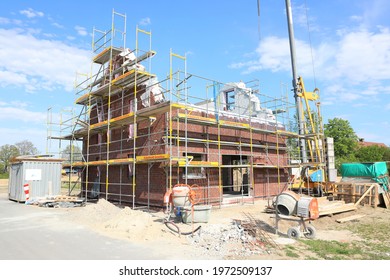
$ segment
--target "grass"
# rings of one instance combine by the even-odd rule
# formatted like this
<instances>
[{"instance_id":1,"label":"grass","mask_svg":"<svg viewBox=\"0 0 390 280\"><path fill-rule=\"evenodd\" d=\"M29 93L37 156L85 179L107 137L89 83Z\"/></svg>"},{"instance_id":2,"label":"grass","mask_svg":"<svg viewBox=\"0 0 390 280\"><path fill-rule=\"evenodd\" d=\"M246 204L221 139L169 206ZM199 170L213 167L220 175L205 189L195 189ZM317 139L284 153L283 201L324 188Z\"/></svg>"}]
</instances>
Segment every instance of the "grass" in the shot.
<instances>
[{"instance_id":1,"label":"grass","mask_svg":"<svg viewBox=\"0 0 390 280\"><path fill-rule=\"evenodd\" d=\"M363 253L362 249L357 246L353 243L345 243L336 241L314 240L306 240L302 239L301 242L305 244L311 252L315 253L320 259L331 260L337 260L360 259L360 257Z\"/></svg>"},{"instance_id":2,"label":"grass","mask_svg":"<svg viewBox=\"0 0 390 280\"><path fill-rule=\"evenodd\" d=\"M390 230L390 224L388 221L380 219L376 219L366 223L349 224L346 228L363 239L360 241L347 242L349 243L334 241L314 240L300 239L301 243L309 250L321 259L330 260L353 260L357 259L364 260L390 260L390 240L389 236Z\"/></svg>"},{"instance_id":3,"label":"grass","mask_svg":"<svg viewBox=\"0 0 390 280\"><path fill-rule=\"evenodd\" d=\"M9 173L0 173L0 179L9 179Z\"/></svg>"},{"instance_id":4,"label":"grass","mask_svg":"<svg viewBox=\"0 0 390 280\"><path fill-rule=\"evenodd\" d=\"M380 219L376 219L369 223L361 223L349 226L348 229L357 234L366 240L365 242L361 242L361 246L365 253L367 259L377 259L390 260L390 240L389 236L390 230L390 222Z\"/></svg>"},{"instance_id":5,"label":"grass","mask_svg":"<svg viewBox=\"0 0 390 280\"><path fill-rule=\"evenodd\" d=\"M300 255L295 252L293 252L297 250L292 246L289 245L285 247L285 253L287 257L294 258L298 258L299 256Z\"/></svg>"}]
</instances>

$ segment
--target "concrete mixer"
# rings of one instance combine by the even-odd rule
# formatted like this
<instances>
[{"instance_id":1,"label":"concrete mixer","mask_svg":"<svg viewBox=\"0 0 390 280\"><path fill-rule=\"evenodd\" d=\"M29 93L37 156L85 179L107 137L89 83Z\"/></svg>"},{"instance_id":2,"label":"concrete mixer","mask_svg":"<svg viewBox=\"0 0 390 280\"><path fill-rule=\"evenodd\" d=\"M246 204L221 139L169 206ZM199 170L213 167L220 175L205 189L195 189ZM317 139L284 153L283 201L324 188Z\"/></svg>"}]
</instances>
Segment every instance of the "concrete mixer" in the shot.
<instances>
[{"instance_id":1,"label":"concrete mixer","mask_svg":"<svg viewBox=\"0 0 390 280\"><path fill-rule=\"evenodd\" d=\"M313 225L306 225L306 221L311 221L319 218L318 202L316 198L312 197L301 196L292 191L284 191L276 197L275 203L275 207L276 233L278 233L278 225L280 220L285 220L294 221L298 223L298 225L294 227L290 227L287 232L288 237L297 239L301 236L301 232L307 238L314 239L316 235L316 231Z\"/></svg>"}]
</instances>

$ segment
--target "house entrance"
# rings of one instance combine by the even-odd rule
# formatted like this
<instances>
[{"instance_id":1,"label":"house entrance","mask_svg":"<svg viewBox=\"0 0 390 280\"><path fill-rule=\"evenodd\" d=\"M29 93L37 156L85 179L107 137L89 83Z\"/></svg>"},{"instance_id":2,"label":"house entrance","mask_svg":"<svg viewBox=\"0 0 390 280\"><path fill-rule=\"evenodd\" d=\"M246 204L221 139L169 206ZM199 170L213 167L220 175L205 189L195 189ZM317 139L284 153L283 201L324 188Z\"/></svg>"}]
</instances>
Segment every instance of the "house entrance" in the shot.
<instances>
[{"instance_id":1,"label":"house entrance","mask_svg":"<svg viewBox=\"0 0 390 280\"><path fill-rule=\"evenodd\" d=\"M247 156L231 155L223 155L222 158L223 167L222 172L223 194L226 195L248 195L248 191L249 187L248 186L249 182L248 178L249 169Z\"/></svg>"}]
</instances>

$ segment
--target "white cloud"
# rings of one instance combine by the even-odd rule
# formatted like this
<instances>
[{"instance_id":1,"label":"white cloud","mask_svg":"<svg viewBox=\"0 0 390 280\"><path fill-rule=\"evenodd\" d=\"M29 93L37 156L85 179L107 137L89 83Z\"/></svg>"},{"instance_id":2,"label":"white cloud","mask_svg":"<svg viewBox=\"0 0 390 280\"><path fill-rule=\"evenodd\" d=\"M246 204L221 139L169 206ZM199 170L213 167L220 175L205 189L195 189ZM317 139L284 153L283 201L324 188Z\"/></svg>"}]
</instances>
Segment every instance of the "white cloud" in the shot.
<instances>
[{"instance_id":1,"label":"white cloud","mask_svg":"<svg viewBox=\"0 0 390 280\"><path fill-rule=\"evenodd\" d=\"M364 12L362 16L363 25L367 27L371 26L377 22L378 18L382 17L387 18L390 10L389 0L372 0L368 2L364 1Z\"/></svg>"},{"instance_id":2,"label":"white cloud","mask_svg":"<svg viewBox=\"0 0 390 280\"><path fill-rule=\"evenodd\" d=\"M90 53L89 51L70 46L60 41L45 39L39 39L34 34L30 34L21 29L0 29L0 40L2 43L0 50L0 87L13 86L24 87L27 92L35 91L43 89L48 90L55 90L59 88L64 88L68 91L72 90L76 71L87 72L90 64Z\"/></svg>"},{"instance_id":3,"label":"white cloud","mask_svg":"<svg viewBox=\"0 0 390 280\"><path fill-rule=\"evenodd\" d=\"M21 10L20 13L20 14L24 15L29 18L39 17L43 17L44 15L44 13L39 11L36 11L31 8L29 8L25 10Z\"/></svg>"},{"instance_id":4,"label":"white cloud","mask_svg":"<svg viewBox=\"0 0 390 280\"><path fill-rule=\"evenodd\" d=\"M6 18L2 17L0 17L0 25L6 25L11 24L21 26L23 22L21 20L13 19Z\"/></svg>"},{"instance_id":5,"label":"white cloud","mask_svg":"<svg viewBox=\"0 0 390 280\"><path fill-rule=\"evenodd\" d=\"M352 15L351 17L350 15L350 20L354 21L359 22L363 21L364 17L359 15Z\"/></svg>"},{"instance_id":6,"label":"white cloud","mask_svg":"<svg viewBox=\"0 0 390 280\"><path fill-rule=\"evenodd\" d=\"M28 80L25 74L22 74L10 71L1 71L0 69L0 80L2 84L3 87L7 87L8 86L17 84L21 85L25 85L28 84Z\"/></svg>"},{"instance_id":7,"label":"white cloud","mask_svg":"<svg viewBox=\"0 0 390 280\"><path fill-rule=\"evenodd\" d=\"M141 19L139 23L139 25L144 26L150 25L151 23L151 19L148 17Z\"/></svg>"},{"instance_id":8,"label":"white cloud","mask_svg":"<svg viewBox=\"0 0 390 280\"><path fill-rule=\"evenodd\" d=\"M240 69L244 69L243 73L248 74L262 70L269 70L272 72L291 71L291 64L289 44L288 38L282 38L274 36L270 36L263 39L256 50L257 58L255 59L244 62L234 63L230 65L231 68ZM311 57L310 55L311 51L310 46L306 43L297 39L295 42L297 51L297 62L301 73L312 76L311 71L312 73Z\"/></svg>"},{"instance_id":9,"label":"white cloud","mask_svg":"<svg viewBox=\"0 0 390 280\"><path fill-rule=\"evenodd\" d=\"M46 122L46 113L30 111L25 108L21 107L4 106L0 106L0 120L3 121L7 120L18 121L29 123L42 124Z\"/></svg>"},{"instance_id":10,"label":"white cloud","mask_svg":"<svg viewBox=\"0 0 390 280\"><path fill-rule=\"evenodd\" d=\"M64 29L64 26L56 22L53 22L52 25L60 29Z\"/></svg>"},{"instance_id":11,"label":"white cloud","mask_svg":"<svg viewBox=\"0 0 390 280\"><path fill-rule=\"evenodd\" d=\"M313 54L316 75L316 79L331 86L321 90L326 96L321 96L328 104L336 100L347 102L355 101L359 99L366 99L385 94L390 94L390 73L389 69L390 61L390 32L388 28L380 27L371 32L359 26L359 29L350 31L343 30L342 36L337 37L330 41L324 41L310 49L310 45L300 40L296 40L298 74L307 79L313 77L313 69L311 53ZM257 58L231 64L230 68L241 69L245 75L257 71L286 72L291 72L289 43L287 38L271 36L262 40L256 50Z\"/></svg>"},{"instance_id":12,"label":"white cloud","mask_svg":"<svg viewBox=\"0 0 390 280\"><path fill-rule=\"evenodd\" d=\"M75 29L79 35L84 36L85 36L89 33L86 31L86 28L79 26L75 26Z\"/></svg>"},{"instance_id":13,"label":"white cloud","mask_svg":"<svg viewBox=\"0 0 390 280\"><path fill-rule=\"evenodd\" d=\"M293 14L293 19L294 25L298 25L304 28L310 27L310 31L318 31L319 27L315 24L316 19L312 16L309 16L310 12L310 8L307 7L306 4L301 4L303 5L295 6L294 4L293 9L294 13Z\"/></svg>"},{"instance_id":14,"label":"white cloud","mask_svg":"<svg viewBox=\"0 0 390 280\"><path fill-rule=\"evenodd\" d=\"M10 19L2 17L0 17L0 24L8 24L12 21Z\"/></svg>"},{"instance_id":15,"label":"white cloud","mask_svg":"<svg viewBox=\"0 0 390 280\"><path fill-rule=\"evenodd\" d=\"M333 65L326 65L326 71L330 78L342 78L347 79L354 84L360 84L372 81L373 80L385 80L390 79L390 72L388 68L390 64L390 34L388 29L382 29L375 33L363 30L352 32L343 36L336 44L338 47L334 58L335 60ZM334 61L328 61L328 63L332 63Z\"/></svg>"}]
</instances>

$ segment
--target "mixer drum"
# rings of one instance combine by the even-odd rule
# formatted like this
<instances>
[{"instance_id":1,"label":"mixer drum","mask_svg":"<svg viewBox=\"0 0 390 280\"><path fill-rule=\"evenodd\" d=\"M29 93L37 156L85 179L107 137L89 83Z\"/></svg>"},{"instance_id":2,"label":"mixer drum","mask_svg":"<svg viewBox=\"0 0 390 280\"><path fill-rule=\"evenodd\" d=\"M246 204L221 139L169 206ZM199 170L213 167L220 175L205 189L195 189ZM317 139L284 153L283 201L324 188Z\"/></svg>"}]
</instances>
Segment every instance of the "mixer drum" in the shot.
<instances>
[{"instance_id":1,"label":"mixer drum","mask_svg":"<svg viewBox=\"0 0 390 280\"><path fill-rule=\"evenodd\" d=\"M299 201L300 197L299 195L291 191L285 191L283 192L277 196L276 203L276 209L280 215L281 214L287 216L295 215L297 212L297 202Z\"/></svg>"}]
</instances>

